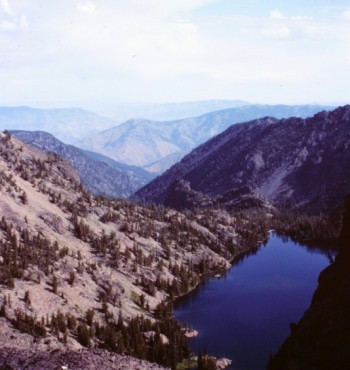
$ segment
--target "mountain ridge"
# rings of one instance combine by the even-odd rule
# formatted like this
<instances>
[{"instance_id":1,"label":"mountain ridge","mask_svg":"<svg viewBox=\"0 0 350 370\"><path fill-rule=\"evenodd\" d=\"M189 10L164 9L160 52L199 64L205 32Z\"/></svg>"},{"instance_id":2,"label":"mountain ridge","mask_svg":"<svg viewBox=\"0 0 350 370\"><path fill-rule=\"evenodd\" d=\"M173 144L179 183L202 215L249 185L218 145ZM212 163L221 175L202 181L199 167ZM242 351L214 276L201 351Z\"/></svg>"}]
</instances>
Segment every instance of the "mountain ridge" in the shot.
<instances>
[{"instance_id":1,"label":"mountain ridge","mask_svg":"<svg viewBox=\"0 0 350 370\"><path fill-rule=\"evenodd\" d=\"M22 142L8 132L0 133L0 278L0 366L22 367L28 364L35 369L56 369L62 366L62 359L69 368L81 368L79 358L84 365L88 361L103 369L136 368L141 369L162 368L134 358L147 359L169 368L190 356L186 340L186 330L175 321L167 303L195 288L207 274L215 274L230 268L230 262L235 256L255 248L266 239L268 227L262 222L256 225L253 213L244 216L219 209L181 213L170 209L136 205L130 201L91 195L81 184L77 173L68 161L53 153L46 153Z\"/></svg>"},{"instance_id":2,"label":"mountain ridge","mask_svg":"<svg viewBox=\"0 0 350 370\"><path fill-rule=\"evenodd\" d=\"M16 107L0 107L0 130L39 130L49 132L61 140L66 143L71 144L85 136L90 135L104 129L115 126L116 122L111 119L105 118L81 108L59 108L45 109L33 108L25 106L20 106Z\"/></svg>"},{"instance_id":3,"label":"mountain ridge","mask_svg":"<svg viewBox=\"0 0 350 370\"><path fill-rule=\"evenodd\" d=\"M22 141L46 152L52 151L69 160L72 165L77 171L84 186L94 194L103 194L114 197L127 197L143 185L150 181L152 177L150 174L141 168L134 167L119 163L109 158L103 156L97 153L88 152L73 146L65 144L60 141L50 134L42 131L10 131L13 135Z\"/></svg>"},{"instance_id":4,"label":"mountain ridge","mask_svg":"<svg viewBox=\"0 0 350 370\"><path fill-rule=\"evenodd\" d=\"M167 192L172 182L182 179L189 182L191 189L215 198L242 186L249 186L274 204L293 203L293 207L311 206L318 207L317 197L321 197L319 208L329 209L333 201L338 204L349 188L346 184L350 184L350 174L345 163L349 156L346 150L350 144L349 105L330 112L325 111L306 119L292 117L280 120L270 117L234 125L192 151L178 163L136 193L133 198L145 202L166 203ZM315 186L315 179L319 180L319 185ZM332 187L338 190L332 192Z\"/></svg>"},{"instance_id":5,"label":"mountain ridge","mask_svg":"<svg viewBox=\"0 0 350 370\"><path fill-rule=\"evenodd\" d=\"M101 153L121 162L141 166L152 171L158 171L163 172L170 164L174 163L172 156L177 159L186 154L199 145L228 128L232 124L266 116L287 117L296 115L304 117L330 107L314 106L294 106L278 105L274 106L262 105L253 105L251 106L244 106L208 113L200 116L171 121L158 121L143 119L137 119L129 120L118 126L87 138L77 143L79 147Z\"/></svg>"},{"instance_id":6,"label":"mountain ridge","mask_svg":"<svg viewBox=\"0 0 350 370\"><path fill-rule=\"evenodd\" d=\"M98 112L104 116L123 122L133 117L135 118L140 117L151 120L163 121L168 120L177 120L192 116L197 116L214 111L251 104L249 102L240 100L216 100L212 99L210 100L206 100L171 103L122 103L104 103L104 107L100 105L92 105L92 110Z\"/></svg>"}]
</instances>

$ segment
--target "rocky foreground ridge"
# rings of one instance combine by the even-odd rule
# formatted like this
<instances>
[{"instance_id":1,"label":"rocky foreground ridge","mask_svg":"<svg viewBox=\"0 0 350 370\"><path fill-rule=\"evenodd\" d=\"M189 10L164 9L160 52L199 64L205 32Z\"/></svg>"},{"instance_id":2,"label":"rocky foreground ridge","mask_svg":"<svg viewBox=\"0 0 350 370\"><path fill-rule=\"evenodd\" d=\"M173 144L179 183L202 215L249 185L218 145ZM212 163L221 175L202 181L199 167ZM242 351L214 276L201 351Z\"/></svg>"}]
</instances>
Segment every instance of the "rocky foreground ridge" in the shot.
<instances>
[{"instance_id":1,"label":"rocky foreground ridge","mask_svg":"<svg viewBox=\"0 0 350 370\"><path fill-rule=\"evenodd\" d=\"M205 274L227 269L234 256L258 245L267 235L266 215L247 213L236 214L216 208L182 213L170 209L136 205L127 201L90 195L79 182L77 174L67 161L52 153L45 153L27 145L7 133L0 133L0 329L1 366L34 369L51 354L50 359L60 362L62 357L69 363L77 358L91 359L96 368L112 369L127 368L158 368L152 365L139 362L137 358L174 368L176 364L190 355L183 329L172 317L168 302L194 288ZM27 358L22 356L23 351L31 348Z\"/></svg>"},{"instance_id":2,"label":"rocky foreground ridge","mask_svg":"<svg viewBox=\"0 0 350 370\"><path fill-rule=\"evenodd\" d=\"M92 349L92 350L83 349L75 350L68 350L64 349L60 350L41 350L28 343L28 347L22 348L4 347L0 349L0 363L1 369L12 370L17 369L44 370L60 370L64 369L85 370L94 370L98 369L109 370L161 370L166 368L159 365L142 360L137 359L133 357L121 355L105 350Z\"/></svg>"},{"instance_id":3,"label":"rocky foreground ridge","mask_svg":"<svg viewBox=\"0 0 350 370\"><path fill-rule=\"evenodd\" d=\"M23 142L46 152L53 152L68 160L78 173L80 180L86 189L95 194L102 194L113 197L126 198L153 179L153 176L141 168L125 165L93 152L88 152L71 145L67 145L57 139L49 133L41 131L13 131L10 133Z\"/></svg>"}]
</instances>

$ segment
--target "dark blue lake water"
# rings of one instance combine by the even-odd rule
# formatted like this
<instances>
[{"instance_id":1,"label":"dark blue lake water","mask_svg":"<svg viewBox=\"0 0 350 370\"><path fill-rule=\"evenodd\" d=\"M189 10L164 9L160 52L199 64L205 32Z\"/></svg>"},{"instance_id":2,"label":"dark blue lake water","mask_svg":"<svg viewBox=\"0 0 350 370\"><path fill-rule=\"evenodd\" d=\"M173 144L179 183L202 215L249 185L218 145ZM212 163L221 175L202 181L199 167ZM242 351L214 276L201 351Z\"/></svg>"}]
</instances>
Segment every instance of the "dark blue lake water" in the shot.
<instances>
[{"instance_id":1,"label":"dark blue lake water","mask_svg":"<svg viewBox=\"0 0 350 370\"><path fill-rule=\"evenodd\" d=\"M298 321L310 304L312 296L317 286L317 279L319 274L329 263L327 256L317 249L309 249L272 233L266 246L260 248L256 254L248 256L236 264L220 279L215 278L209 279L202 283L198 289L180 300L175 306L174 312L177 319L198 331L200 335L190 341L191 349L195 355L204 346L209 354L227 357L233 360L230 369L239 370L260 370L265 369L270 354L275 353L290 333L289 324Z\"/></svg>"}]
</instances>

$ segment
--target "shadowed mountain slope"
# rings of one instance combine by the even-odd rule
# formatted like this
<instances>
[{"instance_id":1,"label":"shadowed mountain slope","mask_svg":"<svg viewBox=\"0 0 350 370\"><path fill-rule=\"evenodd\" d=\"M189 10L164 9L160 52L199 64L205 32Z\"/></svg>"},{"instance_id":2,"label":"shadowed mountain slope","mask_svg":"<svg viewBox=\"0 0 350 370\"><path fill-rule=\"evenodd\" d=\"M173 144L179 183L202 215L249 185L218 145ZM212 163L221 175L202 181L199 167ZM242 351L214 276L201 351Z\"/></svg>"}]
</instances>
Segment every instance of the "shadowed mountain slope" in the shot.
<instances>
[{"instance_id":1,"label":"shadowed mountain slope","mask_svg":"<svg viewBox=\"0 0 350 370\"><path fill-rule=\"evenodd\" d=\"M272 115L277 118L282 118L294 116L301 117L307 117L328 107L308 105L304 106L266 105L248 105L214 112L195 117L163 122L144 119L132 119L119 126L91 136L77 143L78 147L103 154L123 163L141 166L154 173L160 173L167 169L191 150L226 129L233 124Z\"/></svg>"},{"instance_id":2,"label":"shadowed mountain slope","mask_svg":"<svg viewBox=\"0 0 350 370\"><path fill-rule=\"evenodd\" d=\"M291 324L291 334L276 355L272 358L268 367L269 370L313 370L343 370L350 368L350 354L349 350L350 336L350 195L345 201L342 231L340 235L340 249L334 263L321 272L319 279L319 285L313 297L311 305L302 318L297 324Z\"/></svg>"},{"instance_id":3,"label":"shadowed mountain slope","mask_svg":"<svg viewBox=\"0 0 350 370\"><path fill-rule=\"evenodd\" d=\"M350 106L344 106L330 112L323 111L310 118L291 118L279 120L269 117L233 126L194 150L166 172L141 189L134 195L134 199L145 203L167 204L174 195L173 183L180 180L186 181L191 189L214 199L222 197L233 190L247 186L274 205L292 208L308 209L316 212L328 211L341 204L343 198L350 190L350 168L348 164L350 160Z\"/></svg>"},{"instance_id":4,"label":"shadowed mountain slope","mask_svg":"<svg viewBox=\"0 0 350 370\"><path fill-rule=\"evenodd\" d=\"M12 134L22 141L46 152L53 152L69 160L72 165L77 171L81 181L88 190L95 194L105 194L109 196L120 197L127 197L151 180L153 176L141 168L122 164L96 153L88 152L73 146L64 144L49 133L38 131L13 131Z\"/></svg>"}]
</instances>

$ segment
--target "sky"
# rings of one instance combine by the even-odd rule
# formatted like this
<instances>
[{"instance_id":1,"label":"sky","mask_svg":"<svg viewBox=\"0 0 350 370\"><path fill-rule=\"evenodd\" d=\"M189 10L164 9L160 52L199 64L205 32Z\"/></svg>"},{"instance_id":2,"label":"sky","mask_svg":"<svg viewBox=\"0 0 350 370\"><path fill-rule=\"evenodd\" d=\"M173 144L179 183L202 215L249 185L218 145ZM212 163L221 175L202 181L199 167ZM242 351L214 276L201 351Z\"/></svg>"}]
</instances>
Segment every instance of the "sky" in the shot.
<instances>
[{"instance_id":1,"label":"sky","mask_svg":"<svg viewBox=\"0 0 350 370\"><path fill-rule=\"evenodd\" d=\"M108 102L163 103L218 99L239 99L255 103L277 104L322 103L350 103L350 0L296 0L118 0L0 0L0 105L28 105L40 107L57 106L84 106Z\"/></svg>"}]
</instances>

